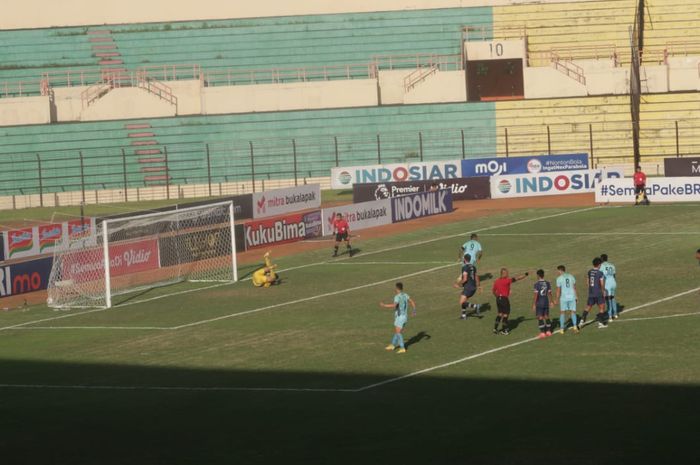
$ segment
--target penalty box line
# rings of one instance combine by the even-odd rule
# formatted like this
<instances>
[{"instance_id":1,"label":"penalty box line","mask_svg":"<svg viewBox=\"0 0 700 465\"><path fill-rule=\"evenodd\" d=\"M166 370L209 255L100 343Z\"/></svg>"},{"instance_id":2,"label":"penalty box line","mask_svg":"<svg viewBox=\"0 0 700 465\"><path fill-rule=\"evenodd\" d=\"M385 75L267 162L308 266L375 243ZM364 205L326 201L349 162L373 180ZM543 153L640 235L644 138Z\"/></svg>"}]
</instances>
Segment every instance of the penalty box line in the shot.
<instances>
[{"instance_id":1,"label":"penalty box line","mask_svg":"<svg viewBox=\"0 0 700 465\"><path fill-rule=\"evenodd\" d=\"M472 232L478 233L496 229L514 226L579 213L595 210L603 208L598 206L580 209L570 210L554 214L514 221L509 223L485 227L475 229L469 232L452 234L410 243L400 246L395 246L362 253L362 257L403 249L414 247L449 239L465 236ZM101 308L47 318L39 319L4 327L0 327L0 331L22 328L33 324L59 320L104 311L109 309ZM152 298L131 301L114 307L118 308L158 300L169 297L220 287L228 284L221 283L210 286L194 289L190 289L165 295L150 297ZM327 260L297 266L279 270L280 273L321 265L329 263ZM332 263L350 259L350 257L340 257ZM180 327L158 327L158 329L175 329ZM238 314L232 314L225 317L234 316ZM133 327L137 331L140 327ZM247 278L241 281L249 280L251 278ZM254 311L261 311L259 308ZM250 313L253 311L249 311L245 313Z\"/></svg>"},{"instance_id":2,"label":"penalty box line","mask_svg":"<svg viewBox=\"0 0 700 465\"><path fill-rule=\"evenodd\" d=\"M70 390L119 391L141 391L190 392L194 391L207 392L290 392L313 393L359 393L378 388L383 386L461 363L539 340L536 336L462 358L386 380L359 388L306 388L258 387L194 386L126 386L104 385L66 385L44 384L19 384L4 383L0 384L0 389ZM671 300L700 290L700 286L674 295L628 309L623 312L623 316L628 313ZM615 323L657 319L696 315L700 314L700 312L689 313L643 318L621 319Z\"/></svg>"},{"instance_id":3,"label":"penalty box line","mask_svg":"<svg viewBox=\"0 0 700 465\"><path fill-rule=\"evenodd\" d=\"M539 340L539 337L533 337L475 354L470 355L459 359L423 369L383 381L365 386L357 389L356 392L361 392L377 388L423 374L431 372L459 364L494 353L498 352ZM646 308L650 306L669 301L695 292L700 291L700 286L696 288L681 292L667 297L626 309L622 312L620 322L625 322L624 316L632 312ZM593 320L586 323L584 326L591 324L595 321ZM651 318L644 318L645 320ZM634 319L638 321L641 319Z\"/></svg>"}]
</instances>

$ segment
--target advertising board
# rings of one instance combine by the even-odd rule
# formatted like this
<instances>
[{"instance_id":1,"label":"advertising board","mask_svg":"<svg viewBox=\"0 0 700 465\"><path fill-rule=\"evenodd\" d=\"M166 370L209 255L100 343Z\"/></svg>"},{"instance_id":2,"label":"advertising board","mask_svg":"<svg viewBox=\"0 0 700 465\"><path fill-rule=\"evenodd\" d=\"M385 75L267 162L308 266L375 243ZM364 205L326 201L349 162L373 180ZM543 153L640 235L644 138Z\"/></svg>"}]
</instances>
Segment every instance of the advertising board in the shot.
<instances>
[{"instance_id":1,"label":"advertising board","mask_svg":"<svg viewBox=\"0 0 700 465\"><path fill-rule=\"evenodd\" d=\"M254 219L266 218L309 209L319 208L321 204L321 199L320 184L310 184L289 188L279 189L261 192L252 194L253 214Z\"/></svg>"},{"instance_id":2,"label":"advertising board","mask_svg":"<svg viewBox=\"0 0 700 465\"><path fill-rule=\"evenodd\" d=\"M9 265L0 266L0 298L32 292L46 289L47 287L53 261L52 256Z\"/></svg>"},{"instance_id":3,"label":"advertising board","mask_svg":"<svg viewBox=\"0 0 700 465\"><path fill-rule=\"evenodd\" d=\"M512 157L500 157L473 159L466 159L461 161L461 176L466 177L534 173L546 173L558 171L584 170L589 168L588 154L584 153L575 153L577 154L524 156Z\"/></svg>"},{"instance_id":4,"label":"advertising board","mask_svg":"<svg viewBox=\"0 0 700 465\"><path fill-rule=\"evenodd\" d=\"M331 168L331 188L336 189L346 189L357 183L375 183L430 180L438 180L455 179L461 177L460 159L451 161L403 163L380 165L357 166L336 168Z\"/></svg>"},{"instance_id":5,"label":"advertising board","mask_svg":"<svg viewBox=\"0 0 700 465\"><path fill-rule=\"evenodd\" d=\"M223 256L230 255L231 251L230 228L228 224L221 227L196 230L174 236L162 236L158 242L161 267L175 266L184 263L189 263L213 258Z\"/></svg>"},{"instance_id":6,"label":"advertising board","mask_svg":"<svg viewBox=\"0 0 700 465\"><path fill-rule=\"evenodd\" d=\"M452 194L450 190L446 189L437 191L416 193L392 198L392 222L396 223L409 220L451 212L453 210L452 199Z\"/></svg>"},{"instance_id":7,"label":"advertising board","mask_svg":"<svg viewBox=\"0 0 700 465\"><path fill-rule=\"evenodd\" d=\"M491 176L491 197L495 199L500 198L508 198L571 194L593 192L597 183L604 179L623 178L623 172L614 170L583 170L575 171L532 174Z\"/></svg>"},{"instance_id":8,"label":"advertising board","mask_svg":"<svg viewBox=\"0 0 700 465\"><path fill-rule=\"evenodd\" d=\"M323 221L321 209L303 214L298 213L279 217L259 220L255 220L244 225L246 249L252 249L299 241L306 239L319 237L322 235Z\"/></svg>"},{"instance_id":9,"label":"advertising board","mask_svg":"<svg viewBox=\"0 0 700 465\"><path fill-rule=\"evenodd\" d=\"M664 172L666 177L683 177L700 176L700 157L692 157L688 158L664 158Z\"/></svg>"},{"instance_id":10,"label":"advertising board","mask_svg":"<svg viewBox=\"0 0 700 465\"><path fill-rule=\"evenodd\" d=\"M110 265L110 273L112 277L152 270L159 268L158 240L153 238L144 240L111 245L109 249ZM104 261L101 247L96 246L87 249L64 254L61 264L62 268L61 275L64 280L72 279L77 282L83 282L95 280L104 274Z\"/></svg>"},{"instance_id":11,"label":"advertising board","mask_svg":"<svg viewBox=\"0 0 700 465\"><path fill-rule=\"evenodd\" d=\"M696 177L663 177L661 178L647 178L646 191L648 197L651 202L696 202L700 201L700 178ZM596 194L595 198L597 203L618 202L624 202L633 203L635 199L634 188L632 179L612 179L599 183L596 189Z\"/></svg>"},{"instance_id":12,"label":"advertising board","mask_svg":"<svg viewBox=\"0 0 700 465\"><path fill-rule=\"evenodd\" d=\"M413 181L385 183L366 183L353 185L353 202L357 203L366 201L384 199L409 194L426 191L434 184L440 189L447 189L451 190L453 200L466 200L485 199L490 198L490 186L489 177L481 176L483 177L462 178L434 181Z\"/></svg>"},{"instance_id":13,"label":"advertising board","mask_svg":"<svg viewBox=\"0 0 700 465\"><path fill-rule=\"evenodd\" d=\"M60 223L54 223L4 231L0 236L0 261L34 257L42 254L51 253L58 242L65 239L75 239L83 237L95 244L95 218L83 218Z\"/></svg>"},{"instance_id":14,"label":"advertising board","mask_svg":"<svg viewBox=\"0 0 700 465\"><path fill-rule=\"evenodd\" d=\"M323 209L322 214L324 220L323 225L323 235L333 234L333 221L338 213L342 214L345 220L349 223L350 231L352 231L390 224L392 223L391 206L391 201L388 199L377 200Z\"/></svg>"}]
</instances>

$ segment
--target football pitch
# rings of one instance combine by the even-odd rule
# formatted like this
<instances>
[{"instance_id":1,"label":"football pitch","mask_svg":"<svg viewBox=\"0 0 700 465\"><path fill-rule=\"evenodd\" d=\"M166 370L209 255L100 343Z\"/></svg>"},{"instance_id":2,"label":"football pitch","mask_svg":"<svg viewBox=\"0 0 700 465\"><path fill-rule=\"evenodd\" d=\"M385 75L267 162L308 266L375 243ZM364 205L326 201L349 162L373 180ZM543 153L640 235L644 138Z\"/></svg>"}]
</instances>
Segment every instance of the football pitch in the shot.
<instances>
[{"instance_id":1,"label":"football pitch","mask_svg":"<svg viewBox=\"0 0 700 465\"><path fill-rule=\"evenodd\" d=\"M359 254L331 259L331 243L325 248L276 259L284 283L267 289L252 288L249 278L256 266L240 267L241 282L231 285L184 284L120 298L113 309L55 312L43 307L0 313L0 443L4 463L139 464L252 464L256 463L383 464L516 464L549 463L587 464L700 463L700 452L692 445L698 431L696 401L700 384L700 269L694 255L700 244L700 205L644 207L604 207L521 210L440 225L428 229L357 242ZM531 309L533 276L512 285L511 335L494 335L495 299L489 290L501 267L508 266L512 275L543 268L549 281L556 280L556 266L563 263L579 282L579 315L585 302L585 275L594 257L606 252L616 266L621 317L600 331L591 323L578 334L570 332L537 341L537 322ZM482 317L459 320L458 293L451 285L459 273L458 250L471 232L478 232L485 252L478 270L484 289L472 300L485 304ZM417 303L418 316L408 318L406 355L384 351L392 336L393 311L379 308L379 301L390 302L397 280ZM551 318L558 325L557 307Z\"/></svg>"}]
</instances>

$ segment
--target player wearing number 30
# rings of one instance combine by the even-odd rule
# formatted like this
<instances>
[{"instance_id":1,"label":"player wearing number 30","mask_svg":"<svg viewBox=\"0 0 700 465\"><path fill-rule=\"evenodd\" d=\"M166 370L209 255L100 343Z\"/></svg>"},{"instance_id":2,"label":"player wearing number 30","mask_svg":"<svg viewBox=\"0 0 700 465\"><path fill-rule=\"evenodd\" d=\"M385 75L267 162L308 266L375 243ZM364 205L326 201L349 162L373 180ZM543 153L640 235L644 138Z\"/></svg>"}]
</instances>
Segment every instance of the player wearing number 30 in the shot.
<instances>
[{"instance_id":1,"label":"player wearing number 30","mask_svg":"<svg viewBox=\"0 0 700 465\"><path fill-rule=\"evenodd\" d=\"M616 277L616 268L610 261L609 263L607 254L601 254L600 258L603 262L601 265L600 269L603 273L605 280L605 288L606 294L605 298L609 321L618 318L618 313L616 297L616 290L617 286Z\"/></svg>"},{"instance_id":2,"label":"player wearing number 30","mask_svg":"<svg viewBox=\"0 0 700 465\"><path fill-rule=\"evenodd\" d=\"M556 300L558 300L560 305L560 334L564 334L567 322L567 316L569 316L572 322L571 330L578 333L576 309L577 297L575 277L569 273L567 273L564 265L559 265L557 268L559 275L556 280L557 292Z\"/></svg>"},{"instance_id":3,"label":"player wearing number 30","mask_svg":"<svg viewBox=\"0 0 700 465\"><path fill-rule=\"evenodd\" d=\"M394 316L394 335L391 344L386 347L386 351L394 351L398 346L399 350L396 352L401 354L406 352L402 332L408 320L408 306L410 302L412 308L414 317L416 314L416 307L415 302L411 299L409 295L403 292L403 283L397 282L395 286L395 295L392 303L387 303L380 302L380 307L395 309Z\"/></svg>"}]
</instances>

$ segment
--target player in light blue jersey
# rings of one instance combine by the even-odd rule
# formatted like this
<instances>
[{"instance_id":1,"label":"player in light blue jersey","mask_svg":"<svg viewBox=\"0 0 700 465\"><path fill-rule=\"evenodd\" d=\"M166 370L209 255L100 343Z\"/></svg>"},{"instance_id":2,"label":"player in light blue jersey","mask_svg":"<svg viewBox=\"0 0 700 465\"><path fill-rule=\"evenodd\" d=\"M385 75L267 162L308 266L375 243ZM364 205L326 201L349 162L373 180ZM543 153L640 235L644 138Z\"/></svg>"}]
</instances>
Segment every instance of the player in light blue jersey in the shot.
<instances>
[{"instance_id":1,"label":"player in light blue jersey","mask_svg":"<svg viewBox=\"0 0 700 465\"><path fill-rule=\"evenodd\" d=\"M403 292L403 283L397 282L395 286L395 295L392 303L387 304L380 302L381 307L394 309L394 327L395 331L391 344L386 347L386 351L393 351L398 347L397 353L401 354L406 353L402 332L408 320L408 306L410 302L412 308L414 317L416 314L416 307L415 302L411 299L409 295Z\"/></svg>"},{"instance_id":2,"label":"player in light blue jersey","mask_svg":"<svg viewBox=\"0 0 700 465\"><path fill-rule=\"evenodd\" d=\"M476 266L479 262L482 256L482 247L478 240L478 235L474 233L470 235L470 240L464 243L461 248L460 261L465 254L469 254L471 258L469 264Z\"/></svg>"},{"instance_id":3,"label":"player in light blue jersey","mask_svg":"<svg viewBox=\"0 0 700 465\"><path fill-rule=\"evenodd\" d=\"M557 292L556 299L560 305L560 334L564 334L569 316L572 322L571 330L578 334L576 307L577 300L576 284L576 280L574 276L567 272L564 265L559 265L557 268L559 275L556 280Z\"/></svg>"},{"instance_id":4,"label":"player in light blue jersey","mask_svg":"<svg viewBox=\"0 0 700 465\"><path fill-rule=\"evenodd\" d=\"M609 263L607 254L601 254L602 263L600 269L603 273L605 278L606 301L606 305L610 321L618 318L618 311L616 297L616 290L617 286L616 277L616 268L610 261Z\"/></svg>"}]
</instances>

